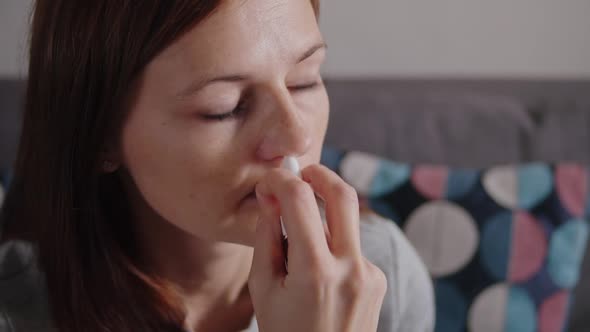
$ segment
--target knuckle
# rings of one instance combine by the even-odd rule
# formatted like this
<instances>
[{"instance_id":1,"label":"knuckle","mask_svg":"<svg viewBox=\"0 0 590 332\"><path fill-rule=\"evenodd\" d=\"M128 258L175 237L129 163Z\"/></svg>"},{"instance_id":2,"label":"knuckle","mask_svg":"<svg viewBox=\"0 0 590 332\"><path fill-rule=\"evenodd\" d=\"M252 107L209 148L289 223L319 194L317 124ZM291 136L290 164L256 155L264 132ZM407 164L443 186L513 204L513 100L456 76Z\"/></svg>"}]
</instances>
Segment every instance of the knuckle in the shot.
<instances>
[{"instance_id":1,"label":"knuckle","mask_svg":"<svg viewBox=\"0 0 590 332\"><path fill-rule=\"evenodd\" d=\"M336 197L340 200L342 200L352 202L358 202L358 195L356 190L350 185L344 182L336 182L332 185L332 189L334 193L335 197Z\"/></svg>"},{"instance_id":2,"label":"knuckle","mask_svg":"<svg viewBox=\"0 0 590 332\"><path fill-rule=\"evenodd\" d=\"M344 286L344 291L346 295L347 298L351 299L355 299L360 297L367 289L367 285L365 279L351 278L350 278L345 281Z\"/></svg>"},{"instance_id":3,"label":"knuckle","mask_svg":"<svg viewBox=\"0 0 590 332\"><path fill-rule=\"evenodd\" d=\"M378 267L369 262L368 264L371 266L370 271L370 280L371 290L379 294L385 293L387 289L387 278L384 272Z\"/></svg>"},{"instance_id":4,"label":"knuckle","mask_svg":"<svg viewBox=\"0 0 590 332\"><path fill-rule=\"evenodd\" d=\"M370 288L371 279L368 272L362 265L355 264L351 269L347 277L343 283L344 292L348 298L358 298Z\"/></svg>"},{"instance_id":5,"label":"knuckle","mask_svg":"<svg viewBox=\"0 0 590 332\"><path fill-rule=\"evenodd\" d=\"M311 189L310 189L309 185L304 182L299 180L293 179L294 180L290 180L286 183L285 188L287 194L292 197L304 197L308 194Z\"/></svg>"},{"instance_id":6,"label":"knuckle","mask_svg":"<svg viewBox=\"0 0 590 332\"><path fill-rule=\"evenodd\" d=\"M321 164L312 164L308 166L307 165L308 170L309 170L313 172L317 172L322 171L324 170L324 166Z\"/></svg>"}]
</instances>

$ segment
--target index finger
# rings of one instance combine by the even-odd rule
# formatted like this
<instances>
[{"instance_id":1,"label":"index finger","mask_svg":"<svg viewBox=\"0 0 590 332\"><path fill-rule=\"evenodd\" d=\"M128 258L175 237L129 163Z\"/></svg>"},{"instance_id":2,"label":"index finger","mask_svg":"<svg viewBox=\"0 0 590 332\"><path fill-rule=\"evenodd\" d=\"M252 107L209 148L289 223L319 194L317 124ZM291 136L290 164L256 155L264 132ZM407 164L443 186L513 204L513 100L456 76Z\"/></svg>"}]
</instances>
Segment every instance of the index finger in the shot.
<instances>
[{"instance_id":1,"label":"index finger","mask_svg":"<svg viewBox=\"0 0 590 332\"><path fill-rule=\"evenodd\" d=\"M311 264L318 263L330 254L322 221L313 190L309 184L288 171L283 169L274 169L256 185L256 194L275 197L278 202L279 208L289 239L289 250L288 255L289 267L292 263L296 266L307 267Z\"/></svg>"}]
</instances>

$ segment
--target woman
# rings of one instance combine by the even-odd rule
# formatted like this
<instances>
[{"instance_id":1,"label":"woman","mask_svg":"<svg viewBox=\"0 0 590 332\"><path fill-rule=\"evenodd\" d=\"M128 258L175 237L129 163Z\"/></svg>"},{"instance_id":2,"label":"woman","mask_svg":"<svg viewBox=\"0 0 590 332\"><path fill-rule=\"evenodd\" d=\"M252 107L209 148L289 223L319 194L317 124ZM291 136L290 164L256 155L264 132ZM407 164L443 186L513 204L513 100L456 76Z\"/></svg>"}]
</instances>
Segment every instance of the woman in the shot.
<instances>
[{"instance_id":1,"label":"woman","mask_svg":"<svg viewBox=\"0 0 590 332\"><path fill-rule=\"evenodd\" d=\"M4 270L17 271L2 278L2 308L4 329L78 331L353 331L423 331L432 329L432 290L426 273L415 252L391 222L359 213L356 192L334 173L318 164L328 119L328 100L319 72L327 50L317 25L319 2L299 0L175 0L112 1L39 0L34 8L25 116L14 178L2 212ZM302 179L279 167L286 156L294 156L302 166ZM283 219L289 238L287 267L281 243L279 216ZM323 228L314 193L325 199L327 227Z\"/></svg>"}]
</instances>

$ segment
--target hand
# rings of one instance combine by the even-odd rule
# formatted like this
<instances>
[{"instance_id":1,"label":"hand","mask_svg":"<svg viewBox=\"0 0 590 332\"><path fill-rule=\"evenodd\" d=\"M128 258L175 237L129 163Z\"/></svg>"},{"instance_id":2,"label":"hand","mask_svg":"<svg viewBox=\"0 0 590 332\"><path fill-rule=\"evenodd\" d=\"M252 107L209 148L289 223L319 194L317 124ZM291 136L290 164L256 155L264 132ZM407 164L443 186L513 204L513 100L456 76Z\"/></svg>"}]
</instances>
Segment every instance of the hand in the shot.
<instances>
[{"instance_id":1,"label":"hand","mask_svg":"<svg viewBox=\"0 0 590 332\"><path fill-rule=\"evenodd\" d=\"M304 332L376 331L380 310L387 287L386 277L382 271L362 256L360 245L359 214L359 203L355 190L329 169L320 165L312 165L302 170L302 180L285 169L272 169L257 185L256 192L260 210L260 218L256 233L253 261L248 281L248 285L260 332ZM288 235L288 266L285 270L285 259L281 242L282 238L279 217L281 215ZM323 227L314 192L325 200L327 229Z\"/></svg>"}]
</instances>

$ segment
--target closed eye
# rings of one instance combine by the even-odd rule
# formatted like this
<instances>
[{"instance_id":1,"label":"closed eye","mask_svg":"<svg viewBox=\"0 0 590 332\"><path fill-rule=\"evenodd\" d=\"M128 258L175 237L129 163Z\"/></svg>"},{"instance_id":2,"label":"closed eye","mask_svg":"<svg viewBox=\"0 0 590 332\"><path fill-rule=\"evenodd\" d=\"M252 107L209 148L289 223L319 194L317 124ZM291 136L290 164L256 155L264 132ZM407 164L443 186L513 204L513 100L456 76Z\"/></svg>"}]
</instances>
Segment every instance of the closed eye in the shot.
<instances>
[{"instance_id":1,"label":"closed eye","mask_svg":"<svg viewBox=\"0 0 590 332\"><path fill-rule=\"evenodd\" d=\"M315 81L317 82L314 82L307 84L296 86L289 88L290 90L295 91L302 91L314 89L320 85L319 81Z\"/></svg>"},{"instance_id":2,"label":"closed eye","mask_svg":"<svg viewBox=\"0 0 590 332\"><path fill-rule=\"evenodd\" d=\"M245 110L244 104L241 100L236 107L231 111L226 113L216 114L203 114L202 117L207 121L221 121L235 117Z\"/></svg>"},{"instance_id":3,"label":"closed eye","mask_svg":"<svg viewBox=\"0 0 590 332\"><path fill-rule=\"evenodd\" d=\"M226 113L216 114L203 114L202 117L207 121L222 121L226 120L235 119L239 115L244 112L247 108L244 101L240 101L236 107L231 111ZM288 89L295 92L303 92L312 90L320 86L320 81L310 83L291 87Z\"/></svg>"}]
</instances>

